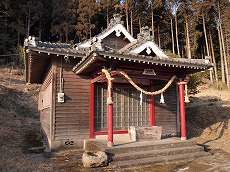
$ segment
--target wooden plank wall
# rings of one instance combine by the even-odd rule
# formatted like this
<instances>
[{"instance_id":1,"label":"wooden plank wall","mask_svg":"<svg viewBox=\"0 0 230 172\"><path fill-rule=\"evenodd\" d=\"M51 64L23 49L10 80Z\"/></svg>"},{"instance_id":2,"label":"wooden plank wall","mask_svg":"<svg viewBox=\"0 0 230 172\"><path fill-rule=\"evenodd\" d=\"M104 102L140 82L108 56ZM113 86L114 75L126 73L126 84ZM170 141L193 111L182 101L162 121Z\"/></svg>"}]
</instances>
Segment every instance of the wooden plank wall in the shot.
<instances>
[{"instance_id":1,"label":"wooden plank wall","mask_svg":"<svg viewBox=\"0 0 230 172\"><path fill-rule=\"evenodd\" d=\"M77 59L71 58L70 63L66 61L60 58L57 60L57 70L56 75L57 79L56 86L56 92L55 119L54 124L55 122L54 130L55 128L54 134L55 140L66 139L76 139L89 138L89 106L90 100L89 102L90 94L90 80L87 78L82 78L75 74L72 70L77 63L81 59ZM60 72L62 73L62 77L64 80L63 87L63 91L65 95L65 102L61 103L57 102L57 96L60 89Z\"/></svg>"},{"instance_id":2,"label":"wooden plank wall","mask_svg":"<svg viewBox=\"0 0 230 172\"><path fill-rule=\"evenodd\" d=\"M125 37L121 32L121 36L119 37L118 38L115 34L115 30L114 32L105 38L103 40L103 44L105 44L107 46L116 50L118 50L122 48L129 43L131 43L126 39L125 41ZM122 37L123 39L120 38Z\"/></svg>"},{"instance_id":3,"label":"wooden plank wall","mask_svg":"<svg viewBox=\"0 0 230 172\"><path fill-rule=\"evenodd\" d=\"M51 128L50 123L50 115L51 115L50 111L50 107L48 107L40 111L40 117L41 127L43 131L47 136L48 138L52 137L50 135L50 126Z\"/></svg>"},{"instance_id":4,"label":"wooden plank wall","mask_svg":"<svg viewBox=\"0 0 230 172\"><path fill-rule=\"evenodd\" d=\"M50 137L50 128L51 108L51 96L52 86L51 82L52 78L52 68L50 64L48 68L42 84L40 88L39 97L38 109L40 110L40 117L41 127L43 131L43 133L44 131L49 139Z\"/></svg>"},{"instance_id":5,"label":"wooden plank wall","mask_svg":"<svg viewBox=\"0 0 230 172\"><path fill-rule=\"evenodd\" d=\"M160 99L161 95L158 95L154 96L155 105L155 109L156 125L158 126L162 126L162 133L163 135L170 134L176 134L178 133L177 122L177 101L178 103L177 89L176 84L173 84L163 93L164 97L165 104L160 104ZM154 87L154 90L158 90L162 88L167 83L163 83Z\"/></svg>"}]
</instances>

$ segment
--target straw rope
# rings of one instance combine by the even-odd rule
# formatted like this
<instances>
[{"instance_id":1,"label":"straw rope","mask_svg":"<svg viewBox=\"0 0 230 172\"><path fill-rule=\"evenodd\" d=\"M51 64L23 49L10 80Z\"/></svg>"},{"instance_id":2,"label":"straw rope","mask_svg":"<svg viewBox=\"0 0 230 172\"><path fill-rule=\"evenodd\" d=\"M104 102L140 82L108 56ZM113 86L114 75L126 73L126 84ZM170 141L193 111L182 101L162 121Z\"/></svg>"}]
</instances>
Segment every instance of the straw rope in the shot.
<instances>
[{"instance_id":1,"label":"straw rope","mask_svg":"<svg viewBox=\"0 0 230 172\"><path fill-rule=\"evenodd\" d=\"M176 76L174 75L163 88L157 91L151 92L146 91L144 90L136 84L135 84L131 78L123 71L118 72L125 77L128 82L132 85L138 90L143 93L147 95L157 95L163 93L173 82L176 78Z\"/></svg>"},{"instance_id":2,"label":"straw rope","mask_svg":"<svg viewBox=\"0 0 230 172\"><path fill-rule=\"evenodd\" d=\"M105 73L106 77L108 81L108 92L107 101L107 105L112 104L113 104L112 97L112 92L111 94L112 90L112 80L114 80L114 78L112 78L109 72L107 71L109 70L103 69L102 68L102 72Z\"/></svg>"},{"instance_id":3,"label":"straw rope","mask_svg":"<svg viewBox=\"0 0 230 172\"><path fill-rule=\"evenodd\" d=\"M142 93L148 95L157 95L162 93L169 88L169 87L177 77L175 75L171 77L171 78L163 88L159 90L152 92L145 91L145 90L140 87L135 83L134 82L124 71L119 71L119 74L124 76L127 81L134 87ZM106 69L102 69L102 72L105 73L106 77L108 80L108 88L111 92L112 86L112 80L114 80L115 79L111 77L110 73ZM176 83L179 85L185 85L185 96L186 100L188 99L187 90L187 82L183 81ZM112 100L112 95L109 93L107 100L107 104L111 104L113 103Z\"/></svg>"}]
</instances>

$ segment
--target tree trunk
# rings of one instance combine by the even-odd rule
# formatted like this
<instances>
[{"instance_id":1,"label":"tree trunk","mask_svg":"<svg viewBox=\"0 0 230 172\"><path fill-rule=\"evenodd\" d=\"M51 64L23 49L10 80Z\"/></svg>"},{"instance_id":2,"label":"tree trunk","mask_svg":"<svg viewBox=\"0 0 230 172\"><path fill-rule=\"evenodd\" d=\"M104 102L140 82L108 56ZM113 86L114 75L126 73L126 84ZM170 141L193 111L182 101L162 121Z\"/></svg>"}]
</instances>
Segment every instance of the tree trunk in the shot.
<instances>
[{"instance_id":1,"label":"tree trunk","mask_svg":"<svg viewBox=\"0 0 230 172\"><path fill-rule=\"evenodd\" d=\"M230 43L230 40L227 39L230 38L228 31L225 35L226 41L226 46L227 56L228 60L227 58L228 62L229 65L230 62L230 51L229 47Z\"/></svg>"},{"instance_id":2,"label":"tree trunk","mask_svg":"<svg viewBox=\"0 0 230 172\"><path fill-rule=\"evenodd\" d=\"M152 34L153 42L155 42L154 28L154 12L152 8L151 12L152 16L151 18L152 26Z\"/></svg>"},{"instance_id":3,"label":"tree trunk","mask_svg":"<svg viewBox=\"0 0 230 172\"><path fill-rule=\"evenodd\" d=\"M214 64L214 72L215 80L218 81L218 77L216 63L214 49L212 38L211 32L210 34L210 41L211 47L212 57L211 55L212 59L212 63Z\"/></svg>"},{"instance_id":4,"label":"tree trunk","mask_svg":"<svg viewBox=\"0 0 230 172\"><path fill-rule=\"evenodd\" d=\"M141 33L141 21L140 16L138 20L139 25L139 29Z\"/></svg>"},{"instance_id":5,"label":"tree trunk","mask_svg":"<svg viewBox=\"0 0 230 172\"><path fill-rule=\"evenodd\" d=\"M187 50L187 55L188 59L191 59L191 50L190 46L189 33L188 22L188 18L189 17L185 16L186 31L186 36Z\"/></svg>"},{"instance_id":6,"label":"tree trunk","mask_svg":"<svg viewBox=\"0 0 230 172\"><path fill-rule=\"evenodd\" d=\"M173 21L172 17L170 17L171 25L171 30L172 44L172 49L174 55L175 53L174 43L174 39L173 26Z\"/></svg>"},{"instance_id":7,"label":"tree trunk","mask_svg":"<svg viewBox=\"0 0 230 172\"><path fill-rule=\"evenodd\" d=\"M109 12L108 5L108 1L107 1L106 14L107 28L109 24Z\"/></svg>"},{"instance_id":8,"label":"tree trunk","mask_svg":"<svg viewBox=\"0 0 230 172\"><path fill-rule=\"evenodd\" d=\"M88 20L89 24L89 37L90 39L92 35L91 30L91 16L89 16L89 22Z\"/></svg>"},{"instance_id":9,"label":"tree trunk","mask_svg":"<svg viewBox=\"0 0 230 172\"><path fill-rule=\"evenodd\" d=\"M19 47L20 43L20 33L21 32L17 31L17 47Z\"/></svg>"},{"instance_id":10,"label":"tree trunk","mask_svg":"<svg viewBox=\"0 0 230 172\"><path fill-rule=\"evenodd\" d=\"M130 27L131 32L132 37L133 35L133 12L134 11L130 10L130 25L131 29Z\"/></svg>"},{"instance_id":11,"label":"tree trunk","mask_svg":"<svg viewBox=\"0 0 230 172\"><path fill-rule=\"evenodd\" d=\"M160 32L160 29L159 24L158 22L158 46L161 47Z\"/></svg>"},{"instance_id":12,"label":"tree trunk","mask_svg":"<svg viewBox=\"0 0 230 172\"><path fill-rule=\"evenodd\" d=\"M126 0L126 4L125 2L126 6L126 23L127 31L130 32L129 27L129 22L128 9L128 0Z\"/></svg>"},{"instance_id":13,"label":"tree trunk","mask_svg":"<svg viewBox=\"0 0 230 172\"><path fill-rule=\"evenodd\" d=\"M206 30L205 21L204 14L202 15L203 27L203 31L204 33L206 46L207 56L210 57L209 44L208 46L207 34ZM212 74L213 70L210 70L210 80L213 85L213 75Z\"/></svg>"},{"instance_id":14,"label":"tree trunk","mask_svg":"<svg viewBox=\"0 0 230 172\"><path fill-rule=\"evenodd\" d=\"M179 43L178 36L177 21L177 16L175 12L175 22L176 36L176 41L177 49L177 53L180 57Z\"/></svg>"},{"instance_id":15,"label":"tree trunk","mask_svg":"<svg viewBox=\"0 0 230 172\"><path fill-rule=\"evenodd\" d=\"M226 83L225 76L225 72L223 59L222 44L220 32L220 28L219 27L217 28L218 30L219 43L220 49L220 53L221 67L221 72L222 82L225 83Z\"/></svg>"},{"instance_id":16,"label":"tree trunk","mask_svg":"<svg viewBox=\"0 0 230 172\"><path fill-rule=\"evenodd\" d=\"M27 26L27 30L26 37L28 38L30 34L30 16L31 18L30 13L30 7L29 10L28 17Z\"/></svg>"},{"instance_id":17,"label":"tree trunk","mask_svg":"<svg viewBox=\"0 0 230 172\"><path fill-rule=\"evenodd\" d=\"M65 32L65 38L66 36L65 40L66 38L66 43L70 42L68 40L68 34L69 36L68 28Z\"/></svg>"},{"instance_id":18,"label":"tree trunk","mask_svg":"<svg viewBox=\"0 0 230 172\"><path fill-rule=\"evenodd\" d=\"M205 39L206 46L207 56L210 56L209 46L208 45L207 34L206 30L205 21L204 15L202 15L203 24L203 28Z\"/></svg>"},{"instance_id":19,"label":"tree trunk","mask_svg":"<svg viewBox=\"0 0 230 172\"><path fill-rule=\"evenodd\" d=\"M219 1L218 0L218 5L219 21L220 21L219 25L220 35L221 41L220 41L222 45L223 53L224 65L226 77L226 81L228 89L230 89L229 77L228 68L227 58L226 56L225 45L223 33L222 26L220 11L219 5Z\"/></svg>"},{"instance_id":20,"label":"tree trunk","mask_svg":"<svg viewBox=\"0 0 230 172\"><path fill-rule=\"evenodd\" d=\"M225 45L223 33L222 27L220 22L220 29L221 39L223 51L224 64L225 68L226 80L228 89L230 89L229 75L228 68L227 58L226 54Z\"/></svg>"},{"instance_id":21,"label":"tree trunk","mask_svg":"<svg viewBox=\"0 0 230 172\"><path fill-rule=\"evenodd\" d=\"M38 36L40 41L41 39L42 31L41 22L42 24L41 20L41 16L39 19L39 35Z\"/></svg>"}]
</instances>

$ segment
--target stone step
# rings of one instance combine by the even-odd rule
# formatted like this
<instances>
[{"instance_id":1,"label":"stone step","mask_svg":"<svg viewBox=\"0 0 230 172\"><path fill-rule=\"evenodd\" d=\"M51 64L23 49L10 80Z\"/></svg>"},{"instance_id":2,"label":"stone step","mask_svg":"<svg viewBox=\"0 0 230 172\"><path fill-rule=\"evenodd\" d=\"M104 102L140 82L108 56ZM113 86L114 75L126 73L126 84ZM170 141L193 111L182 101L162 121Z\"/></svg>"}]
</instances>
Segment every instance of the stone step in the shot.
<instances>
[{"instance_id":1,"label":"stone step","mask_svg":"<svg viewBox=\"0 0 230 172\"><path fill-rule=\"evenodd\" d=\"M113 160L113 161L117 161L126 160L147 158L154 157L166 156L173 155L177 155L181 154L190 153L203 152L204 150L204 148L200 146L187 146L185 147L179 147L163 149L155 150L140 151L124 153L120 153L113 155L115 154L109 154L110 158L114 159Z\"/></svg>"},{"instance_id":2,"label":"stone step","mask_svg":"<svg viewBox=\"0 0 230 172\"><path fill-rule=\"evenodd\" d=\"M139 165L146 165L154 163L159 163L171 161L178 160L189 160L197 158L203 156L209 155L209 153L202 151L204 152L187 153L175 155L162 156L158 157L151 157L139 159L132 159L130 160L128 159L124 161L123 160L119 161L114 161L110 163L111 167L115 168L117 167L122 168L127 167L131 167Z\"/></svg>"},{"instance_id":3,"label":"stone step","mask_svg":"<svg viewBox=\"0 0 230 172\"><path fill-rule=\"evenodd\" d=\"M180 140L177 140L173 141L168 142L170 143L158 141L154 142L144 141L140 142L136 142L122 145L115 146L111 148L105 148L105 151L108 153L114 154L125 153L133 152L148 151L166 149L180 147L186 147L195 146L197 145L195 141L189 140L182 141Z\"/></svg>"}]
</instances>

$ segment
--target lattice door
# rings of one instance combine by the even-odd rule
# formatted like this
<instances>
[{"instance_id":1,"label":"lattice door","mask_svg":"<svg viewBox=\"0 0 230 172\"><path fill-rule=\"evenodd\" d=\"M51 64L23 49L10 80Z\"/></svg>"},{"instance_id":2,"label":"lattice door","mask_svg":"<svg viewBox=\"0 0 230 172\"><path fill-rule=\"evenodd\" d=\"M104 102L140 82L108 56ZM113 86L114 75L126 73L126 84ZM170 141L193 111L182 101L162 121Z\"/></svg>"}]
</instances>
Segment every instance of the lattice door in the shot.
<instances>
[{"instance_id":1,"label":"lattice door","mask_svg":"<svg viewBox=\"0 0 230 172\"><path fill-rule=\"evenodd\" d=\"M125 130L130 126L148 126L149 122L149 103L148 96L147 96L143 94L142 97L142 102L141 104L140 96L140 92L135 89L136 88L125 86L115 86L115 88L113 88L113 119L114 123L113 123L115 131L116 130ZM106 131L107 129L107 107L106 103L107 97L107 91L106 86L98 85L99 86L95 86L95 111L94 122L95 120L94 127L95 131Z\"/></svg>"}]
</instances>

